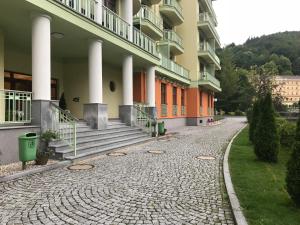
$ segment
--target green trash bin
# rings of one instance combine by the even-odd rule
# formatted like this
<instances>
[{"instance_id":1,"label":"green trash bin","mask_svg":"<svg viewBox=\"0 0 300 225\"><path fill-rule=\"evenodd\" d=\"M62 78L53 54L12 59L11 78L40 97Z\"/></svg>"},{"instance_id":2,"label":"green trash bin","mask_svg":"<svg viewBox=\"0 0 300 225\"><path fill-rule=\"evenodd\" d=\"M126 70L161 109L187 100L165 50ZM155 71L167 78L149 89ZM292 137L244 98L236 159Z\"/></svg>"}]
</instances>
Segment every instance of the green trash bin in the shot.
<instances>
[{"instance_id":1,"label":"green trash bin","mask_svg":"<svg viewBox=\"0 0 300 225\"><path fill-rule=\"evenodd\" d=\"M164 122L159 122L158 125L158 131L159 135L164 135L165 133L165 131Z\"/></svg>"},{"instance_id":2,"label":"green trash bin","mask_svg":"<svg viewBox=\"0 0 300 225\"><path fill-rule=\"evenodd\" d=\"M19 137L19 160L23 162L24 163L28 161L31 161L36 159L37 145L38 141L38 137L36 133L27 133Z\"/></svg>"}]
</instances>

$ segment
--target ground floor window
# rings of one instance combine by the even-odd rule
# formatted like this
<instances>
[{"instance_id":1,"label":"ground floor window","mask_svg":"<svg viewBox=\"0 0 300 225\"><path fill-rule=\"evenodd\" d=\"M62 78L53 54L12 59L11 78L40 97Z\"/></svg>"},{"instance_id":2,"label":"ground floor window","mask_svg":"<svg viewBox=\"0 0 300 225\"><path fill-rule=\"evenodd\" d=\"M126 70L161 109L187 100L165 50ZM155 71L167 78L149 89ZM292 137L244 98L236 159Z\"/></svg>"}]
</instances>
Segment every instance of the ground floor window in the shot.
<instances>
[{"instance_id":1,"label":"ground floor window","mask_svg":"<svg viewBox=\"0 0 300 225\"><path fill-rule=\"evenodd\" d=\"M167 97L166 88L166 84L162 83L161 86L161 104L167 104Z\"/></svg>"},{"instance_id":2,"label":"ground floor window","mask_svg":"<svg viewBox=\"0 0 300 225\"><path fill-rule=\"evenodd\" d=\"M185 106L185 90L183 89L181 89L181 105L184 106Z\"/></svg>"},{"instance_id":3,"label":"ground floor window","mask_svg":"<svg viewBox=\"0 0 300 225\"><path fill-rule=\"evenodd\" d=\"M173 105L177 105L177 87L173 87Z\"/></svg>"},{"instance_id":4,"label":"ground floor window","mask_svg":"<svg viewBox=\"0 0 300 225\"><path fill-rule=\"evenodd\" d=\"M4 89L9 90L26 91L31 92L32 90L32 78L30 75L19 73L11 72L7 72L6 70L4 78ZM54 100L58 100L58 80L56 79L51 79L51 99Z\"/></svg>"},{"instance_id":5,"label":"ground floor window","mask_svg":"<svg viewBox=\"0 0 300 225\"><path fill-rule=\"evenodd\" d=\"M199 91L200 105L201 108L203 105L203 95L202 91Z\"/></svg>"}]
</instances>

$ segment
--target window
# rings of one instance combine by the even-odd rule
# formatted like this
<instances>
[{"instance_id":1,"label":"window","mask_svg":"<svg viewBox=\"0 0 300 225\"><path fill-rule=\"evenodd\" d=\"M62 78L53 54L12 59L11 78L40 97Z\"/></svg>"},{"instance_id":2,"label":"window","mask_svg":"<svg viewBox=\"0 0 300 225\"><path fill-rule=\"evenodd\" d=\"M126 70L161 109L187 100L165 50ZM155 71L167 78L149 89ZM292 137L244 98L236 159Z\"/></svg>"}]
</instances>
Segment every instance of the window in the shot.
<instances>
[{"instance_id":1,"label":"window","mask_svg":"<svg viewBox=\"0 0 300 225\"><path fill-rule=\"evenodd\" d=\"M201 90L200 92L200 107L204 106L203 105L203 98L202 100L203 94Z\"/></svg>"},{"instance_id":2,"label":"window","mask_svg":"<svg viewBox=\"0 0 300 225\"><path fill-rule=\"evenodd\" d=\"M9 72L5 72L5 78L4 83L5 81L4 89L11 90L23 91L27 91L31 92L32 90L32 77L29 75L18 73ZM58 80L56 79L51 79L51 99L54 100L58 100Z\"/></svg>"},{"instance_id":3,"label":"window","mask_svg":"<svg viewBox=\"0 0 300 225\"><path fill-rule=\"evenodd\" d=\"M162 83L161 86L161 104L167 104L167 97L166 88L166 84Z\"/></svg>"},{"instance_id":4,"label":"window","mask_svg":"<svg viewBox=\"0 0 300 225\"><path fill-rule=\"evenodd\" d=\"M177 87L173 87L173 105L177 105Z\"/></svg>"},{"instance_id":5,"label":"window","mask_svg":"<svg viewBox=\"0 0 300 225\"><path fill-rule=\"evenodd\" d=\"M185 90L183 89L181 89L181 105L184 106L185 106Z\"/></svg>"}]
</instances>

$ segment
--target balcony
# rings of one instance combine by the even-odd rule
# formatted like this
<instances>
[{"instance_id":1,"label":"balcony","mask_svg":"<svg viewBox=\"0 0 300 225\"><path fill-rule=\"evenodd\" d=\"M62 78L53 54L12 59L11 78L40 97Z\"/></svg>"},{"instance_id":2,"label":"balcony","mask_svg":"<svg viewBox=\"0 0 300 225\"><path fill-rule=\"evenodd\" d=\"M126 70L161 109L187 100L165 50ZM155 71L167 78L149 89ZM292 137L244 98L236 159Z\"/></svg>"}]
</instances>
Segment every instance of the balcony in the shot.
<instances>
[{"instance_id":1,"label":"balcony","mask_svg":"<svg viewBox=\"0 0 300 225\"><path fill-rule=\"evenodd\" d=\"M177 105L173 105L172 108L172 114L173 116L177 116L178 109Z\"/></svg>"},{"instance_id":2,"label":"balcony","mask_svg":"<svg viewBox=\"0 0 300 225\"><path fill-rule=\"evenodd\" d=\"M163 0L163 4L160 6L160 10L161 14L168 18L169 22L174 26L180 25L184 20L182 12L182 8L178 2L177 0Z\"/></svg>"},{"instance_id":3,"label":"balcony","mask_svg":"<svg viewBox=\"0 0 300 225\"><path fill-rule=\"evenodd\" d=\"M161 62L161 67L173 73L174 74L176 74L176 77L179 77L189 81L189 71L180 65L169 59L165 57L162 57Z\"/></svg>"},{"instance_id":4,"label":"balcony","mask_svg":"<svg viewBox=\"0 0 300 225\"><path fill-rule=\"evenodd\" d=\"M158 56L156 50L156 45L155 41L140 31L133 30L133 35L132 42L130 35L131 29L130 25L117 14L111 10L104 6L98 6L96 0L54 0L63 5L68 9L74 11L81 16L90 20L102 27L108 30L112 33L127 41L131 42L143 50L146 51L156 57Z\"/></svg>"},{"instance_id":5,"label":"balcony","mask_svg":"<svg viewBox=\"0 0 300 225\"><path fill-rule=\"evenodd\" d=\"M168 45L171 53L174 55L178 55L183 54L184 51L182 38L174 31L172 30L164 30L163 35L163 40L159 42L158 46Z\"/></svg>"},{"instance_id":6,"label":"balcony","mask_svg":"<svg viewBox=\"0 0 300 225\"><path fill-rule=\"evenodd\" d=\"M217 55L216 56L215 49L207 42L202 42L204 43L200 43L198 54L199 57L202 58L209 63L215 65L217 70L220 70L221 68L220 64L220 60Z\"/></svg>"},{"instance_id":7,"label":"balcony","mask_svg":"<svg viewBox=\"0 0 300 225\"><path fill-rule=\"evenodd\" d=\"M216 41L217 47L221 47L220 40L219 36L215 28L217 24L216 23L210 15L211 14L205 13L201 13L199 16L198 26L200 30L202 30L206 35L208 39L215 39Z\"/></svg>"},{"instance_id":8,"label":"balcony","mask_svg":"<svg viewBox=\"0 0 300 225\"><path fill-rule=\"evenodd\" d=\"M207 72L200 72L200 80L198 82L199 86L203 86L210 90L212 90L216 92L221 92L222 90L220 85L220 81L215 78L214 76Z\"/></svg>"},{"instance_id":9,"label":"balcony","mask_svg":"<svg viewBox=\"0 0 300 225\"><path fill-rule=\"evenodd\" d=\"M184 116L186 115L186 107L185 106L181 106L181 115Z\"/></svg>"},{"instance_id":10,"label":"balcony","mask_svg":"<svg viewBox=\"0 0 300 225\"><path fill-rule=\"evenodd\" d=\"M211 16L212 14L214 19L217 23L216 16L212 3L212 0L200 0L200 2L203 7L203 8L206 12L210 12Z\"/></svg>"},{"instance_id":11,"label":"balcony","mask_svg":"<svg viewBox=\"0 0 300 225\"><path fill-rule=\"evenodd\" d=\"M163 36L163 23L162 19L158 16L147 6L143 5L138 13L134 16L133 23L136 24L140 25L141 30L143 30L143 32L155 40L160 40Z\"/></svg>"}]
</instances>

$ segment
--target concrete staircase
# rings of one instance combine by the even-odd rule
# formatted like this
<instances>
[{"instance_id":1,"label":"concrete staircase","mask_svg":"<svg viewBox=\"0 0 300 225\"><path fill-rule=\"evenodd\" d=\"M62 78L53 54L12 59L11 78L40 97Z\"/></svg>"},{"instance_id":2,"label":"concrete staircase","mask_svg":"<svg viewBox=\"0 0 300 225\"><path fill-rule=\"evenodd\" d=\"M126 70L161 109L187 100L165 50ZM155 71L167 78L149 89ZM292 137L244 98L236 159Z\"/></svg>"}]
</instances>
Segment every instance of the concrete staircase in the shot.
<instances>
[{"instance_id":1,"label":"concrete staircase","mask_svg":"<svg viewBox=\"0 0 300 225\"><path fill-rule=\"evenodd\" d=\"M82 158L86 158L90 156L95 155L115 149L147 141L151 139L150 135L144 132L140 128L127 126L119 120L110 120L107 129L99 131L92 129L83 121L77 122L77 156L74 155L74 150L66 143L62 141L54 141L50 143L49 147L53 149L55 153L56 158L73 160Z\"/></svg>"}]
</instances>

